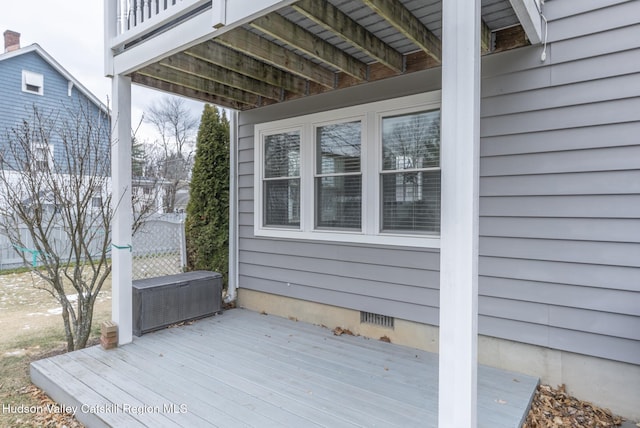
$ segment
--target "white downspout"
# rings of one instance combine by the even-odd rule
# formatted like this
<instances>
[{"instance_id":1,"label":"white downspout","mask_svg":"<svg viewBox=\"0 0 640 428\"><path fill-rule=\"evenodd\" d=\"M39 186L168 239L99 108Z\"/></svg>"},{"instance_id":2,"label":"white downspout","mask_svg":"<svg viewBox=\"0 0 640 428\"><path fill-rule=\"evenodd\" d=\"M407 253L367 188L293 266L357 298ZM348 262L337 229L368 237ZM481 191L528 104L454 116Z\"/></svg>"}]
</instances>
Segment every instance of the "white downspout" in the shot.
<instances>
[{"instance_id":1,"label":"white downspout","mask_svg":"<svg viewBox=\"0 0 640 428\"><path fill-rule=\"evenodd\" d=\"M238 111L232 110L230 114L230 170L229 193L229 254L228 285L227 294L224 300L226 304L235 301L237 297L237 291L239 280L239 275L238 271L239 263L238 232L238 199L236 167L237 161L238 139Z\"/></svg>"}]
</instances>

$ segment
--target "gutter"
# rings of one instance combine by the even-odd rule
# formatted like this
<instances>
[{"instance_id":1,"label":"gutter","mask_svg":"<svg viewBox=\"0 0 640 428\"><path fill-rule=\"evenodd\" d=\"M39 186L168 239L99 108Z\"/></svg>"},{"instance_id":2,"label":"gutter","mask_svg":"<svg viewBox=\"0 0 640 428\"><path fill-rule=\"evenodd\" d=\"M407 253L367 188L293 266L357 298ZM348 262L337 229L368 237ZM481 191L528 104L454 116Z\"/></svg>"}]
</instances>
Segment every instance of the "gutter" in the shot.
<instances>
[{"instance_id":1,"label":"gutter","mask_svg":"<svg viewBox=\"0 0 640 428\"><path fill-rule=\"evenodd\" d=\"M229 258L227 294L224 298L224 303L230 303L235 301L237 297L237 291L239 279L239 275L238 271L239 263L238 232L238 198L236 166L237 162L238 138L238 111L231 109L230 116L230 161L229 202Z\"/></svg>"}]
</instances>

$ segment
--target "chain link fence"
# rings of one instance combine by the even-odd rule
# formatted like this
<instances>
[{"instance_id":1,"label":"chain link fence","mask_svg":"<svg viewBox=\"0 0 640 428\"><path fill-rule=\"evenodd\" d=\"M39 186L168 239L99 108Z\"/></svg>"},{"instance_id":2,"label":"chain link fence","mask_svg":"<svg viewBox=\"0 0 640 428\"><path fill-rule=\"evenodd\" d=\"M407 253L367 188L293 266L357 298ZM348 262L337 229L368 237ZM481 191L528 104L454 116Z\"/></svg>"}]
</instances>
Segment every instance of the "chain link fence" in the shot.
<instances>
[{"instance_id":1,"label":"chain link fence","mask_svg":"<svg viewBox=\"0 0 640 428\"><path fill-rule=\"evenodd\" d=\"M147 219L133 237L132 245L133 249L133 279L138 279L162 276L184 272L186 265L186 250L184 220L185 214L160 214Z\"/></svg>"},{"instance_id":2,"label":"chain link fence","mask_svg":"<svg viewBox=\"0 0 640 428\"><path fill-rule=\"evenodd\" d=\"M133 279L138 279L162 276L184 272L186 265L186 250L184 226L185 214L157 214L146 220L133 237L132 246L132 259ZM12 244L7 236L0 234L0 270L12 269L26 266L33 267L38 266L39 253L35 250L26 227L21 231L22 241L25 247L18 247ZM57 252L61 255L70 244L67 240L67 236L61 228L54 228L51 232L51 237ZM95 247L95 254L99 252L101 248Z\"/></svg>"}]
</instances>

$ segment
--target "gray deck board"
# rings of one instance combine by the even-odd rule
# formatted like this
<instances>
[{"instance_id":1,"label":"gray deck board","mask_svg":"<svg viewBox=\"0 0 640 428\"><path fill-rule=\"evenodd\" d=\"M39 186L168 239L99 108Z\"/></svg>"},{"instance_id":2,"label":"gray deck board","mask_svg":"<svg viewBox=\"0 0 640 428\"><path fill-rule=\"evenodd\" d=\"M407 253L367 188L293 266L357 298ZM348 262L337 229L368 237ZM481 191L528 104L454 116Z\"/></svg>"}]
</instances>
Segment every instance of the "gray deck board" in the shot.
<instances>
[{"instance_id":1,"label":"gray deck board","mask_svg":"<svg viewBox=\"0 0 640 428\"><path fill-rule=\"evenodd\" d=\"M238 309L185 326L167 329L138 338L131 344L108 351L95 347L34 362L31 367L32 380L58 402L75 406L86 404L91 406L112 404L155 407L161 410L138 414L122 411L93 414L79 412L78 418L88 426L217 427L437 427L438 355L414 349L354 336L334 336L329 329L304 323ZM480 365L478 372L478 418L480 427L518 427L524 419L537 383L537 379ZM164 405L186 405L186 413L164 411Z\"/></svg>"}]
</instances>

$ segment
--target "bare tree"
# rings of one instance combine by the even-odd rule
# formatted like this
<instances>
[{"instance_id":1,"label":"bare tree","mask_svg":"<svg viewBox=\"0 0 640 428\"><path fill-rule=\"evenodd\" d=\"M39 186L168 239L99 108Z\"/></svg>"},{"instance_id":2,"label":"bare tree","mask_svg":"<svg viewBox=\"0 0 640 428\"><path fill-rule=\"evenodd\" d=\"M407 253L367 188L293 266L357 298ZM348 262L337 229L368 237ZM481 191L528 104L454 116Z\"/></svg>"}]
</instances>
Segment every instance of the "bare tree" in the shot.
<instances>
[{"instance_id":1,"label":"bare tree","mask_svg":"<svg viewBox=\"0 0 640 428\"><path fill-rule=\"evenodd\" d=\"M108 114L88 103L46 114L34 107L25 120L7 132L6 144L0 158L0 232L7 235L25 263L33 264L33 274L41 279L36 285L50 293L60 303L68 351L86 347L91 330L95 301L110 273L111 223L113 204L110 191L110 161L109 154L111 135Z\"/></svg>"},{"instance_id":2,"label":"bare tree","mask_svg":"<svg viewBox=\"0 0 640 428\"><path fill-rule=\"evenodd\" d=\"M159 137L157 144L160 152L156 158L156 165L158 177L162 180L164 191L164 209L168 212L174 211L175 207L176 194L182 183L188 180L193 163L195 135L199 122L197 117L192 114L184 100L180 98L167 96L155 105L150 106L146 115L145 120L153 126L157 132Z\"/></svg>"}]
</instances>

